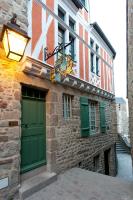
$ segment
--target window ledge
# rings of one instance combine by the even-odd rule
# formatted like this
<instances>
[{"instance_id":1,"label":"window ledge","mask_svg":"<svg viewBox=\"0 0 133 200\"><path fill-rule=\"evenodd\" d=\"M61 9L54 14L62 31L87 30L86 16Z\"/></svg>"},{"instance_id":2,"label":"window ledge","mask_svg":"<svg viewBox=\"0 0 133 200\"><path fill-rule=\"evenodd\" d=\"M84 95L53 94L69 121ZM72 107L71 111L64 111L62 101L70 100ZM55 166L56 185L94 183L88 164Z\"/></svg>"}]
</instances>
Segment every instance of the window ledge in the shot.
<instances>
[{"instance_id":1,"label":"window ledge","mask_svg":"<svg viewBox=\"0 0 133 200\"><path fill-rule=\"evenodd\" d=\"M95 137L100 137L104 135L107 135L107 133L95 133L97 134L92 134L91 136L91 134L85 137L80 136L76 139L87 139Z\"/></svg>"}]
</instances>

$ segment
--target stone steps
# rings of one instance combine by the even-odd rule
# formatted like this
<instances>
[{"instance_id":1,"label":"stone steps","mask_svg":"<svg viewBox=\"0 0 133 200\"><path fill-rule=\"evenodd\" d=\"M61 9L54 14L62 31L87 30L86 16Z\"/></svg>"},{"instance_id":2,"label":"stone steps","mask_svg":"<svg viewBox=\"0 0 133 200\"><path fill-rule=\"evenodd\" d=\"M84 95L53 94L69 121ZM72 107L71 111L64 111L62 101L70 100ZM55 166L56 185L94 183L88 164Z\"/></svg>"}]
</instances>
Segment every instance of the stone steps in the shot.
<instances>
[{"instance_id":1,"label":"stone steps","mask_svg":"<svg viewBox=\"0 0 133 200\"><path fill-rule=\"evenodd\" d=\"M20 192L21 199L23 200L30 196L32 196L30 195L38 191L52 183L57 180L57 174L55 173L44 172L42 173L41 173L33 177L23 181L21 185Z\"/></svg>"},{"instance_id":2,"label":"stone steps","mask_svg":"<svg viewBox=\"0 0 133 200\"><path fill-rule=\"evenodd\" d=\"M119 153L127 153L127 152L123 145L119 142L117 142L116 145L116 152Z\"/></svg>"}]
</instances>

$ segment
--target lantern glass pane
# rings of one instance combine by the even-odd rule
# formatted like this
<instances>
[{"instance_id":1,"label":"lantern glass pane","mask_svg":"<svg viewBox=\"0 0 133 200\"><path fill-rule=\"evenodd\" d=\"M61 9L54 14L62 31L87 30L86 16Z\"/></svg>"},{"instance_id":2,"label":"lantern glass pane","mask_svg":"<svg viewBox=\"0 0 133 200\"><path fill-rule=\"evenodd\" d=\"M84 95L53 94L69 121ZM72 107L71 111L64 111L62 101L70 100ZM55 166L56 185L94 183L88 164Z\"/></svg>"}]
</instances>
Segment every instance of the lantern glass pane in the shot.
<instances>
[{"instance_id":1,"label":"lantern glass pane","mask_svg":"<svg viewBox=\"0 0 133 200\"><path fill-rule=\"evenodd\" d=\"M8 30L8 37L9 41L10 51L20 55L23 55L27 42L28 39L17 33L13 31L8 29L7 32Z\"/></svg>"},{"instance_id":2,"label":"lantern glass pane","mask_svg":"<svg viewBox=\"0 0 133 200\"><path fill-rule=\"evenodd\" d=\"M10 53L8 57L8 58L16 61L20 61L21 58L22 57L13 53Z\"/></svg>"},{"instance_id":3,"label":"lantern glass pane","mask_svg":"<svg viewBox=\"0 0 133 200\"><path fill-rule=\"evenodd\" d=\"M8 39L6 30L5 30L2 42L3 42L3 45L5 50L6 56L7 56L9 52Z\"/></svg>"}]
</instances>

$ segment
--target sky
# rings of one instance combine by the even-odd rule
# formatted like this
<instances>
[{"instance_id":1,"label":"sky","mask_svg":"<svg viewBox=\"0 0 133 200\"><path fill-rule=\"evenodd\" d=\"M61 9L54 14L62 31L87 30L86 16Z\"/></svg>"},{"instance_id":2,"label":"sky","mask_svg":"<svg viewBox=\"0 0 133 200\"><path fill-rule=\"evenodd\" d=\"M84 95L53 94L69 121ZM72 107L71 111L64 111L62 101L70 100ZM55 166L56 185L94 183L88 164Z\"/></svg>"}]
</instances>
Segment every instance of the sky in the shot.
<instances>
[{"instance_id":1,"label":"sky","mask_svg":"<svg viewBox=\"0 0 133 200\"><path fill-rule=\"evenodd\" d=\"M90 13L91 23L95 22L96 21L102 29L105 34L114 48L116 52L116 57L114 63L114 70L115 78L114 76L115 84L115 93L117 97L121 97L126 98L126 89L127 91L126 84L126 34L126 0L90 0Z\"/></svg>"}]
</instances>

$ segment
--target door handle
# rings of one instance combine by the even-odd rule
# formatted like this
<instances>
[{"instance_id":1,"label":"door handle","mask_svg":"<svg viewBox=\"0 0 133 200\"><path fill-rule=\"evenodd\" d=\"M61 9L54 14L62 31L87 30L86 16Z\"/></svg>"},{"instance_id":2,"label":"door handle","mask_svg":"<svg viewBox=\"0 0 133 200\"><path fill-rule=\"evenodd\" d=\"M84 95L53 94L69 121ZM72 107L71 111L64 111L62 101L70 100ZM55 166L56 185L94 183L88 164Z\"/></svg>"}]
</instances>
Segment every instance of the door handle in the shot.
<instances>
[{"instance_id":1,"label":"door handle","mask_svg":"<svg viewBox=\"0 0 133 200\"><path fill-rule=\"evenodd\" d=\"M24 128L28 128L28 124L22 124L23 129Z\"/></svg>"},{"instance_id":2,"label":"door handle","mask_svg":"<svg viewBox=\"0 0 133 200\"><path fill-rule=\"evenodd\" d=\"M25 128L28 128L28 124L25 124Z\"/></svg>"}]
</instances>

